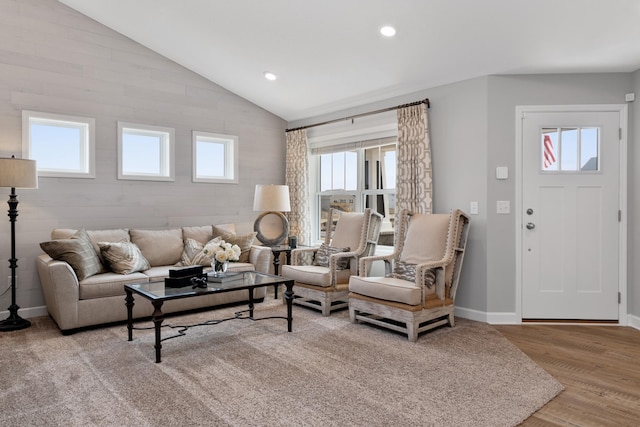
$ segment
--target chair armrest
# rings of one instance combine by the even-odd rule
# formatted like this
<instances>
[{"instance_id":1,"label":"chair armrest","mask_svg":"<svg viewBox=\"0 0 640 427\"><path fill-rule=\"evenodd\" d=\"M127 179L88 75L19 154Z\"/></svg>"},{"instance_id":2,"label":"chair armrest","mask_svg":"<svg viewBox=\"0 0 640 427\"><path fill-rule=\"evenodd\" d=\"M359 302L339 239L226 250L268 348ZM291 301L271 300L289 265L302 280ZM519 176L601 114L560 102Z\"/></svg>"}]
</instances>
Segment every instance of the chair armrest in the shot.
<instances>
[{"instance_id":1,"label":"chair armrest","mask_svg":"<svg viewBox=\"0 0 640 427\"><path fill-rule=\"evenodd\" d=\"M269 273L271 264L271 260L272 252L269 247L256 245L252 245L249 255L249 261L254 267L255 271L263 273Z\"/></svg>"},{"instance_id":2,"label":"chair armrest","mask_svg":"<svg viewBox=\"0 0 640 427\"><path fill-rule=\"evenodd\" d=\"M382 255L363 257L359 259L359 275L363 277L367 277L370 271L371 265L374 261L384 261L385 265L385 275L391 274L392 268L392 261L394 257L394 254L387 255Z\"/></svg>"},{"instance_id":3,"label":"chair armrest","mask_svg":"<svg viewBox=\"0 0 640 427\"><path fill-rule=\"evenodd\" d=\"M319 247L306 247L304 248L296 248L291 251L291 265L310 265Z\"/></svg>"},{"instance_id":4,"label":"chair armrest","mask_svg":"<svg viewBox=\"0 0 640 427\"><path fill-rule=\"evenodd\" d=\"M444 300L445 296L445 269L448 264L446 261L440 260L416 265L416 284L422 288L426 287L431 288L435 282L436 294L440 300ZM431 281L427 279L427 275L430 270L435 270L435 278L433 283L427 283Z\"/></svg>"}]
</instances>

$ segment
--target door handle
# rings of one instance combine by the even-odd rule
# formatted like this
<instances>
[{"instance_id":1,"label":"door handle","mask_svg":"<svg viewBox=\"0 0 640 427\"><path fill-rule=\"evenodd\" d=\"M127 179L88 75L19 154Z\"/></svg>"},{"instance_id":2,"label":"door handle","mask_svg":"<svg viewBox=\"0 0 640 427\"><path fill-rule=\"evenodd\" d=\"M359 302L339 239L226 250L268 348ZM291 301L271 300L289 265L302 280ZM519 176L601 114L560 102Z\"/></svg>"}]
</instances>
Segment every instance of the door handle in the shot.
<instances>
[{"instance_id":1,"label":"door handle","mask_svg":"<svg viewBox=\"0 0 640 427\"><path fill-rule=\"evenodd\" d=\"M535 228L535 224L531 222L530 222L526 224L526 228L530 230L533 230Z\"/></svg>"}]
</instances>

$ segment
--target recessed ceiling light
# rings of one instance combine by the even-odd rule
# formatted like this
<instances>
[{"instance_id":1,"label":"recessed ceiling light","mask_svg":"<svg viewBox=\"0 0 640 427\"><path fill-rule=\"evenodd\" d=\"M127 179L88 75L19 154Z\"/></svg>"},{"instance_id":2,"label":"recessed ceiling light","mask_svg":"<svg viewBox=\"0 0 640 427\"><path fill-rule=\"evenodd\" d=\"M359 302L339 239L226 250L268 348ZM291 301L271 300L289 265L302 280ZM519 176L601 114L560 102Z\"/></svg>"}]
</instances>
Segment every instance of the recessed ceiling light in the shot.
<instances>
[{"instance_id":1,"label":"recessed ceiling light","mask_svg":"<svg viewBox=\"0 0 640 427\"><path fill-rule=\"evenodd\" d=\"M393 37L396 33L396 31L394 27L390 26L384 26L380 28L380 32L383 36L388 37Z\"/></svg>"},{"instance_id":2,"label":"recessed ceiling light","mask_svg":"<svg viewBox=\"0 0 640 427\"><path fill-rule=\"evenodd\" d=\"M277 79L277 77L274 73L270 72L266 71L268 72L264 72L264 77L268 80L273 81Z\"/></svg>"}]
</instances>

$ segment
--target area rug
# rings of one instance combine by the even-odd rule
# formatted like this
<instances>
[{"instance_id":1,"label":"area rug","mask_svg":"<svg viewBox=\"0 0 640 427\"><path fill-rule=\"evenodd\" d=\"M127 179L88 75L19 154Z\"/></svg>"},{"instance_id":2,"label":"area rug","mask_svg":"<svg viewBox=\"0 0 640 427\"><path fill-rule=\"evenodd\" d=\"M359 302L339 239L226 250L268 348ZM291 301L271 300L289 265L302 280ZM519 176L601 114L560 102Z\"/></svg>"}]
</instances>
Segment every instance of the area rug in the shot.
<instances>
[{"instance_id":1,"label":"area rug","mask_svg":"<svg viewBox=\"0 0 640 427\"><path fill-rule=\"evenodd\" d=\"M488 325L459 318L455 328L444 327L421 336L417 343L409 343L404 335L363 324L350 324L347 310L323 317L316 311L294 306L293 333L286 333L286 320L276 319L258 321L236 320L190 329L185 336L163 342L162 363L155 364L153 331L134 331L134 340L128 343L125 325L101 328L63 337L49 318L38 318L30 329L0 335L0 398L2 402L1 426L389 426L515 426L563 390L562 385ZM230 315L239 308L229 308L166 319L165 324L187 324ZM255 317L285 314L285 307L278 301L268 300L256 308Z\"/></svg>"}]
</instances>

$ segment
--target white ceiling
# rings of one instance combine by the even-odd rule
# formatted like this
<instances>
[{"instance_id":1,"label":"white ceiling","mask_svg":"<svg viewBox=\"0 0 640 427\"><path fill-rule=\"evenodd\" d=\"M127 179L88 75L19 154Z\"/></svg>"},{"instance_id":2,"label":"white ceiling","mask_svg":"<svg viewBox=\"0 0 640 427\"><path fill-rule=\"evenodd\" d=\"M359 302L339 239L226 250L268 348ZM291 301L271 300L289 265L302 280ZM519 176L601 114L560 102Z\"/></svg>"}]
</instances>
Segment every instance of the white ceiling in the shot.
<instances>
[{"instance_id":1,"label":"white ceiling","mask_svg":"<svg viewBox=\"0 0 640 427\"><path fill-rule=\"evenodd\" d=\"M321 115L470 78L491 74L629 72L640 69L640 0L236 0L58 0L288 121ZM397 27L397 36L387 40L377 32L385 23ZM276 81L267 81L262 74L267 70L279 75Z\"/></svg>"}]
</instances>

